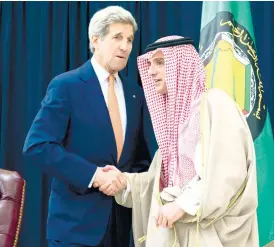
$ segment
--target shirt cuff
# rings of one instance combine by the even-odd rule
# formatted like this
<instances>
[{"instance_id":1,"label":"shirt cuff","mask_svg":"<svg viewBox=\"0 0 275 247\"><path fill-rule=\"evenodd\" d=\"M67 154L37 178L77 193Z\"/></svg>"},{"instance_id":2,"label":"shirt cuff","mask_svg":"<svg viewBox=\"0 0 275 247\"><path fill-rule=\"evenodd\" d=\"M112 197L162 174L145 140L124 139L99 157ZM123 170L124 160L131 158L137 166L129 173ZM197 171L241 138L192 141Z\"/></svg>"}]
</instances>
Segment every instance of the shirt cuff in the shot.
<instances>
[{"instance_id":1,"label":"shirt cuff","mask_svg":"<svg viewBox=\"0 0 275 247\"><path fill-rule=\"evenodd\" d=\"M127 199L128 195L131 191L130 183L129 182L127 178L127 185L126 189L123 190L122 195L122 203L125 203Z\"/></svg>"},{"instance_id":2,"label":"shirt cuff","mask_svg":"<svg viewBox=\"0 0 275 247\"><path fill-rule=\"evenodd\" d=\"M92 188L92 187L95 177L97 170L97 168L88 186L88 188Z\"/></svg>"},{"instance_id":3,"label":"shirt cuff","mask_svg":"<svg viewBox=\"0 0 275 247\"><path fill-rule=\"evenodd\" d=\"M201 179L199 182L198 180L193 188L188 188L185 190L183 192L177 199L176 197L175 203L183 210L190 215L195 216L199 208L199 206L201 202Z\"/></svg>"}]
</instances>

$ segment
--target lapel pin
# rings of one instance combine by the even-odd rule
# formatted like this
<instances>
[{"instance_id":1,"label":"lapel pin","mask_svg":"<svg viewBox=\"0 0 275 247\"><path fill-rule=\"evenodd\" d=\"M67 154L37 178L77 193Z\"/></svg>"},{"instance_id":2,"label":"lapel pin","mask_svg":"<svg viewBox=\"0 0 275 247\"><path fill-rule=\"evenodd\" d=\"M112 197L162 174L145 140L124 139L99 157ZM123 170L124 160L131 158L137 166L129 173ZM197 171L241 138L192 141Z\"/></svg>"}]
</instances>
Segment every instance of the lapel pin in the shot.
<instances>
[{"instance_id":1,"label":"lapel pin","mask_svg":"<svg viewBox=\"0 0 275 247\"><path fill-rule=\"evenodd\" d=\"M133 98L136 98L136 95L133 95Z\"/></svg>"}]
</instances>

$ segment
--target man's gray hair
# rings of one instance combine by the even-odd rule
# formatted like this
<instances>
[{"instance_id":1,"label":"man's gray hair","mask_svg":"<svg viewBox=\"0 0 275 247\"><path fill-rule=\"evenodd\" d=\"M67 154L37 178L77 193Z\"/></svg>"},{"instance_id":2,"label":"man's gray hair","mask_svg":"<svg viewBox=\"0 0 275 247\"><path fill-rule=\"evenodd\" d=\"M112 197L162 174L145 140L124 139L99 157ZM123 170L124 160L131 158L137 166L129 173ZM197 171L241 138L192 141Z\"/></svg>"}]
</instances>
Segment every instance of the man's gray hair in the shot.
<instances>
[{"instance_id":1,"label":"man's gray hair","mask_svg":"<svg viewBox=\"0 0 275 247\"><path fill-rule=\"evenodd\" d=\"M89 25L88 33L90 44L90 49L93 54L94 50L94 47L92 43L92 37L95 36L102 38L108 33L108 28L110 24L117 23L122 23L129 24L133 26L134 33L138 30L137 25L135 20L131 13L121 7L117 6L110 6L96 12L91 19Z\"/></svg>"}]
</instances>

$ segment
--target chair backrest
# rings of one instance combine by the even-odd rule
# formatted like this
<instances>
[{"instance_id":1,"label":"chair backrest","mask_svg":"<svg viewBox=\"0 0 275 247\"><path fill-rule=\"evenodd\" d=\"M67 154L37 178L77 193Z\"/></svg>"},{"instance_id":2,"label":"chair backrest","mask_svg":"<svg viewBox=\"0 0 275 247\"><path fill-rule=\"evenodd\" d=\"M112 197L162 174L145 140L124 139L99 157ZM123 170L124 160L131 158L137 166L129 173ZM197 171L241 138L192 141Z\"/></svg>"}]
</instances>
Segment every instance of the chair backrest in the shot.
<instances>
[{"instance_id":1,"label":"chair backrest","mask_svg":"<svg viewBox=\"0 0 275 247\"><path fill-rule=\"evenodd\" d=\"M21 226L22 221L24 204L25 196L25 186L26 184L23 178L16 172L0 169L0 247L16 247L18 243L19 234Z\"/></svg>"}]
</instances>

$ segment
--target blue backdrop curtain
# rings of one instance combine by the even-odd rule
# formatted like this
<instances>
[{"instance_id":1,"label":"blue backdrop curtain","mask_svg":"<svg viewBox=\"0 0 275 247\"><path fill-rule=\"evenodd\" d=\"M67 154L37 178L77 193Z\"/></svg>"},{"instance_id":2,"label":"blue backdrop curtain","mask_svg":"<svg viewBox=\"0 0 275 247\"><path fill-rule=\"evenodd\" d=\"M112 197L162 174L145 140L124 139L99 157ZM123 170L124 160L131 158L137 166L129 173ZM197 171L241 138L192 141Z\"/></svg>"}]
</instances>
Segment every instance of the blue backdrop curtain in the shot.
<instances>
[{"instance_id":1,"label":"blue backdrop curtain","mask_svg":"<svg viewBox=\"0 0 275 247\"><path fill-rule=\"evenodd\" d=\"M50 184L50 178L42 174L38 167L34 164L29 163L22 157L21 152L25 137L33 119L40 107L40 103L50 80L56 75L75 68L83 63L90 57L87 33L89 20L96 11L110 5L119 5L130 11L136 19L139 27L135 39L131 56L127 68L122 72L135 81L138 76L136 57L143 52L147 44L163 36L175 34L193 37L197 48L199 40L202 2L0 2L0 129L0 168L15 170L21 174L27 182L26 201L22 228L20 236L19 247L27 247L46 246L45 233L47 206ZM274 66L273 61L274 53L273 46L274 42L273 35L273 2L251 2L251 6L260 67L265 91L265 97L270 113L272 126L274 121L273 93L274 89L273 70Z\"/></svg>"}]
</instances>

